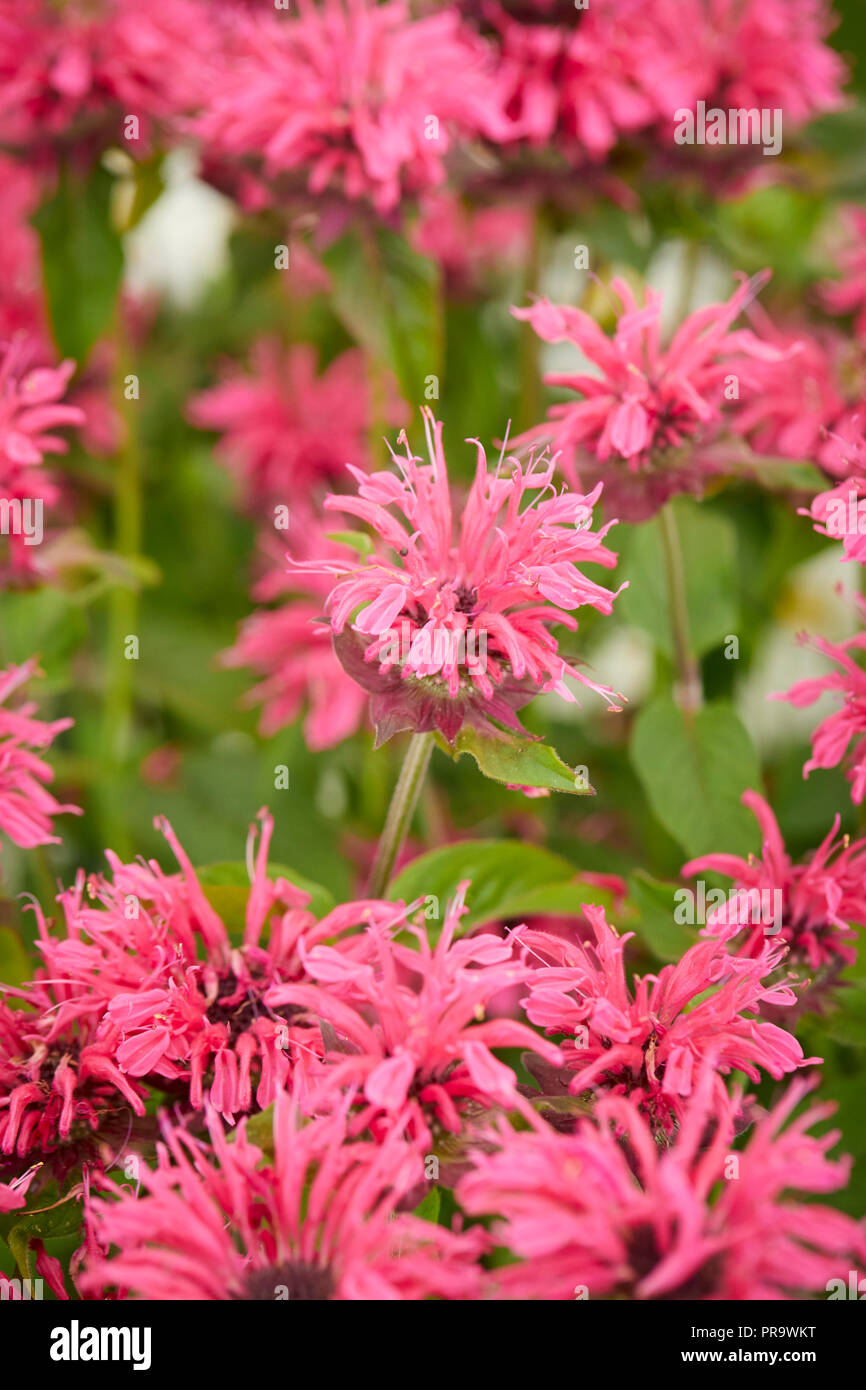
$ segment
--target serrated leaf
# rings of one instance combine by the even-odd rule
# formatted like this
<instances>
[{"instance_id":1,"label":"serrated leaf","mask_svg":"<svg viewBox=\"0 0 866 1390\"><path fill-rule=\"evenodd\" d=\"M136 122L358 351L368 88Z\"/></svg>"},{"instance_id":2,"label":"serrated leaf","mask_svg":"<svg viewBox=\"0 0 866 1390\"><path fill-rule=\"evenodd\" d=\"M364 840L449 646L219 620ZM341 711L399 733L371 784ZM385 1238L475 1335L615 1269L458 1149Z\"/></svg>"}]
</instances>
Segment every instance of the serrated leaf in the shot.
<instances>
[{"instance_id":1,"label":"serrated leaf","mask_svg":"<svg viewBox=\"0 0 866 1390\"><path fill-rule=\"evenodd\" d=\"M569 767L549 744L508 734L500 736L485 735L469 725L463 725L452 746L437 735L438 745L455 760L463 755L471 756L485 776L507 785L553 790L576 795L595 795L594 790L578 771Z\"/></svg>"},{"instance_id":2,"label":"serrated leaf","mask_svg":"<svg viewBox=\"0 0 866 1390\"><path fill-rule=\"evenodd\" d=\"M688 720L668 695L652 701L639 715L632 732L631 758L657 819L691 858L720 850L745 856L759 849L759 837L754 818L739 801L743 791L760 787L760 765L749 735L732 708L725 704L707 705Z\"/></svg>"}]
</instances>

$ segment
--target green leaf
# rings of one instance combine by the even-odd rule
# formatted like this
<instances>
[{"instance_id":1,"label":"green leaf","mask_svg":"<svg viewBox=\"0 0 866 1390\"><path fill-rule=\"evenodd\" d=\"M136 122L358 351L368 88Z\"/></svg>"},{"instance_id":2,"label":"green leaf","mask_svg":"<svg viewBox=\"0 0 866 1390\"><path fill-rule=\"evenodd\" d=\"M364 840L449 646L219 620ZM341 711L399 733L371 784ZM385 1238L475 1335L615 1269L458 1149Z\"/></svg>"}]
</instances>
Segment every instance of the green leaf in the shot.
<instances>
[{"instance_id":1,"label":"green leaf","mask_svg":"<svg viewBox=\"0 0 866 1390\"><path fill-rule=\"evenodd\" d=\"M434 1224L438 1222L441 1205L441 1190L434 1185L414 1210L414 1215Z\"/></svg>"},{"instance_id":2,"label":"green leaf","mask_svg":"<svg viewBox=\"0 0 866 1390\"><path fill-rule=\"evenodd\" d=\"M99 164L84 177L62 165L55 195L39 208L32 219L41 241L44 282L53 334L61 357L73 357L81 368L94 344L111 326L121 282L124 261L121 239L112 221L111 210L114 177Z\"/></svg>"},{"instance_id":3,"label":"green leaf","mask_svg":"<svg viewBox=\"0 0 866 1390\"><path fill-rule=\"evenodd\" d=\"M465 724L459 732L453 746L437 735L437 744L454 760L465 754L473 757L482 773L493 780L513 786L541 788L579 795L594 795L594 790L579 771L568 767L550 745L509 734L499 736L487 735Z\"/></svg>"},{"instance_id":4,"label":"green leaf","mask_svg":"<svg viewBox=\"0 0 866 1390\"><path fill-rule=\"evenodd\" d=\"M196 873L209 901L220 914L230 930L243 930L245 909L250 887L247 865L240 861L224 861L197 868ZM310 910L318 917L324 916L333 909L335 902L329 890L285 865L270 863L267 870L269 879L285 878L296 887L311 895Z\"/></svg>"},{"instance_id":5,"label":"green leaf","mask_svg":"<svg viewBox=\"0 0 866 1390\"><path fill-rule=\"evenodd\" d=\"M692 928L676 922L674 918L675 899L674 894L682 888L681 884L658 881L642 871L638 871L629 880L629 895L638 910L639 921L635 929L637 939L648 947L652 954L664 962L677 961L697 939L695 932Z\"/></svg>"},{"instance_id":6,"label":"green leaf","mask_svg":"<svg viewBox=\"0 0 866 1390\"><path fill-rule=\"evenodd\" d=\"M803 491L812 494L825 490L828 484L825 476L812 464L806 461L796 461L783 457L755 456L749 464L749 476L754 478L762 487L770 491Z\"/></svg>"},{"instance_id":7,"label":"green leaf","mask_svg":"<svg viewBox=\"0 0 866 1390\"><path fill-rule=\"evenodd\" d=\"M414 859L389 885L389 897L409 902L434 897L438 906L437 914L428 921L433 938L441 928L447 903L454 898L459 882L470 880L466 898L467 913L461 920L461 931L481 923L550 912L565 915L578 915L584 902L610 906L610 894L580 878L580 871L570 862L548 850L518 841L480 840L445 846Z\"/></svg>"},{"instance_id":8,"label":"green leaf","mask_svg":"<svg viewBox=\"0 0 866 1390\"><path fill-rule=\"evenodd\" d=\"M836 1006L827 1018L827 1033L835 1040L849 1046L862 1047L866 1046L866 985L860 984L845 988L840 988L835 995Z\"/></svg>"},{"instance_id":9,"label":"green leaf","mask_svg":"<svg viewBox=\"0 0 866 1390\"><path fill-rule=\"evenodd\" d=\"M349 546L365 557L373 553L374 547L370 536L362 532L349 530L330 533L327 533L326 538L333 541Z\"/></svg>"},{"instance_id":10,"label":"green leaf","mask_svg":"<svg viewBox=\"0 0 866 1390\"><path fill-rule=\"evenodd\" d=\"M690 633L695 654L700 656L719 644L726 636L739 630L736 600L736 533L732 521L687 499L678 499L674 507L683 559ZM621 578L629 580L630 587L619 597L617 611L622 620L648 631L661 651L672 657L675 651L670 614L670 602L659 521L629 530L620 565Z\"/></svg>"},{"instance_id":11,"label":"green leaf","mask_svg":"<svg viewBox=\"0 0 866 1390\"><path fill-rule=\"evenodd\" d=\"M7 985L18 986L32 978L33 969L26 950L18 935L11 927L0 927L0 982Z\"/></svg>"},{"instance_id":12,"label":"green leaf","mask_svg":"<svg viewBox=\"0 0 866 1390\"><path fill-rule=\"evenodd\" d=\"M634 724L631 743L631 758L657 819L691 857L721 850L744 856L759 849L759 834L753 816L739 803L743 791L760 786L760 766L748 733L731 707L724 704L707 705L688 720L669 696L662 696L645 707Z\"/></svg>"}]
</instances>

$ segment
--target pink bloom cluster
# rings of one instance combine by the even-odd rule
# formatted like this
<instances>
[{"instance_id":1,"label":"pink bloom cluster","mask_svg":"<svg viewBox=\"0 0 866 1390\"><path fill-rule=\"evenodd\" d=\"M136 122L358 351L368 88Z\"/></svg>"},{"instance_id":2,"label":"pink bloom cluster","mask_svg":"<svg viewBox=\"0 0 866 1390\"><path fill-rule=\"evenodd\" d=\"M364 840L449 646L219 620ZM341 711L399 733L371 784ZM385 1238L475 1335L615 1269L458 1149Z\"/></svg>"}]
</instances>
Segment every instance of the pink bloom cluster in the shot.
<instances>
[{"instance_id":1,"label":"pink bloom cluster","mask_svg":"<svg viewBox=\"0 0 866 1390\"><path fill-rule=\"evenodd\" d=\"M795 1081L784 1098L756 1124L743 1150L733 1152L740 1107L738 1092L729 1097L714 1084L710 1055L697 1078L695 1093L671 1146L658 1146L650 1124L632 1100L612 1096L599 1102L594 1122L580 1120L574 1134L557 1133L538 1119L530 1132L516 1133L501 1124L494 1153L475 1152L475 1170L458 1183L459 1202L471 1215L496 1215L492 1236L521 1259L489 1274L487 1296L522 1299L627 1298L641 1300L787 1300L825 1292L829 1279L863 1263L866 1253L864 1226L834 1210L796 1197L835 1192L847 1182L848 1161L828 1158L839 1132L814 1137L809 1128L832 1112L832 1106L816 1106L784 1126L807 1087Z\"/></svg>"},{"instance_id":2,"label":"pink bloom cluster","mask_svg":"<svg viewBox=\"0 0 866 1390\"><path fill-rule=\"evenodd\" d=\"M479 1228L461 1234L414 1216L402 1205L425 1177L421 1148L405 1139L399 1121L381 1143L349 1139L348 1105L343 1102L329 1115L302 1124L298 1105L284 1092L274 1106L273 1155L263 1162L263 1151L248 1139L243 1121L229 1139L211 1111L209 1115L210 1148L181 1128L166 1127L157 1167L143 1175L146 1194L138 1199L118 1192L118 1200L94 1199L92 1209L99 1244L117 1248L114 1258L93 1260L81 1281L83 1289L97 1296L116 1285L135 1298L184 1300L415 1300L430 1297L461 1299L478 1297L480 1274L478 1258L487 1241Z\"/></svg>"},{"instance_id":3,"label":"pink bloom cluster","mask_svg":"<svg viewBox=\"0 0 866 1390\"><path fill-rule=\"evenodd\" d=\"M215 453L237 479L239 495L245 507L260 513L273 505L293 505L297 496L307 500L342 476L348 460L365 457L371 412L366 365L358 350L344 351L317 376L315 350L305 343L283 350L275 340L266 339L254 344L250 374L229 368L219 384L193 397L187 410L191 422L199 428L218 431L222 436ZM402 424L406 413L393 391L386 406L389 423Z\"/></svg>"},{"instance_id":4,"label":"pink bloom cluster","mask_svg":"<svg viewBox=\"0 0 866 1390\"><path fill-rule=\"evenodd\" d=\"M10 667L0 673L0 830L18 845L27 848L50 843L59 843L59 837L53 834L52 818L63 813L82 814L77 806L60 804L46 787L54 778L53 770L38 754L49 747L57 735L72 725L73 721L67 718L46 722L34 717L38 708L35 702L27 702L10 709L4 704L14 692L37 673L36 662L32 659L22 665Z\"/></svg>"},{"instance_id":5,"label":"pink bloom cluster","mask_svg":"<svg viewBox=\"0 0 866 1390\"><path fill-rule=\"evenodd\" d=\"M862 742L866 729L866 673L855 659L855 654L866 650L866 629L836 645L821 637L801 636L801 641L809 644L836 663L838 669L823 676L798 681L786 692L775 692L770 698L788 701L798 708L809 707L827 692L841 697L840 708L820 722L812 735L812 757L803 767L804 778L817 768L831 768L845 762L853 802L859 805L866 795L866 745ZM862 618L866 622L866 601L859 595L854 596Z\"/></svg>"},{"instance_id":6,"label":"pink bloom cluster","mask_svg":"<svg viewBox=\"0 0 866 1390\"><path fill-rule=\"evenodd\" d=\"M96 133L102 145L108 127L112 143L140 149L147 138L151 120L165 120L195 107L210 88L210 63L217 50L217 29L211 8L197 0L149 0L147 7L131 9L120 0L97 0L96 5L76 0L59 10L48 0L4 0L0 15L0 141L40 152L59 139L88 143ZM128 115L137 117L140 129L135 133L123 125Z\"/></svg>"},{"instance_id":7,"label":"pink bloom cluster","mask_svg":"<svg viewBox=\"0 0 866 1390\"><path fill-rule=\"evenodd\" d=\"M811 971L834 972L857 959L851 943L857 939L855 924L866 924L866 840L837 840L841 817L837 815L830 831L805 864L793 864L783 842L775 816L766 801L754 791L745 792L741 800L754 814L762 831L762 858L716 853L703 856L683 865L683 875L689 877L708 871L731 876L736 892L708 915L703 934L727 942L744 933L740 952L757 957L764 956L764 941L770 932L785 941L789 950L786 964L804 966ZM769 909L778 901L779 913Z\"/></svg>"},{"instance_id":8,"label":"pink bloom cluster","mask_svg":"<svg viewBox=\"0 0 866 1390\"><path fill-rule=\"evenodd\" d=\"M324 507L357 516L376 532L375 552L363 563L311 562L298 567L336 575L326 606L335 636L336 650L347 670L372 694L371 711L380 743L401 729L437 729L451 742L467 720L484 728L521 727L514 712L540 690L552 690L573 702L566 675L605 696L615 710L614 694L560 657L551 625L578 628L571 611L585 604L609 615L616 594L584 576L577 564L588 561L612 569L617 557L602 542L612 522L593 532L591 515L601 487L587 496L553 491L553 462L542 455L524 467L511 457L490 472L479 440L475 480L461 505L451 493L440 425L424 410L429 464L413 454L402 432L403 455L392 454L397 472L364 473L350 469L358 484L358 496L329 495Z\"/></svg>"},{"instance_id":9,"label":"pink bloom cluster","mask_svg":"<svg viewBox=\"0 0 866 1390\"><path fill-rule=\"evenodd\" d=\"M519 1105L513 1070L492 1056L491 1048L526 1046L554 1066L562 1061L559 1048L545 1042L523 1023L505 1018L482 1022L488 1001L532 974L532 969L514 962L511 943L486 934L454 940L464 908L465 881L448 911L438 942L431 948L425 924L408 928L418 949L398 944L379 929L369 961L360 965L323 944L306 956L306 970L316 984L279 985L267 996L270 1004L296 1006L331 1024L342 1042L328 1060L333 1064L326 1077L325 1090L336 1086L357 1088L364 1105L356 1124L377 1133L385 1119L390 1129L396 1115L407 1114L410 1130L431 1143L434 1132L460 1133L465 1106Z\"/></svg>"},{"instance_id":10,"label":"pink bloom cluster","mask_svg":"<svg viewBox=\"0 0 866 1390\"><path fill-rule=\"evenodd\" d=\"M498 137L507 128L498 106L490 49L448 9L414 20L403 0L377 4L368 0L298 0L298 14L279 24L272 15L239 17L218 82L195 126L208 158L260 161L266 178L303 174L313 194L335 188L351 199L368 198L380 213L395 208L403 193L418 193L445 181L444 160L455 138Z\"/></svg>"},{"instance_id":11,"label":"pink bloom cluster","mask_svg":"<svg viewBox=\"0 0 866 1390\"><path fill-rule=\"evenodd\" d=\"M552 406L547 420L516 443L550 439L559 464L572 486L587 486L604 479L606 500L625 520L640 520L655 512L671 495L683 491L700 492L707 479L722 470L725 462L710 451L722 421L726 380L753 360L779 362L786 354L747 329L733 330L732 325L768 277L762 275L742 284L727 302L705 306L688 316L665 348L660 337L661 295L648 289L641 307L626 282L616 277L610 285L623 305L612 340L586 311L539 300L528 309L512 309L515 318L526 320L546 343L571 342L598 370L593 376L584 371L550 374L547 383L579 393L580 400Z\"/></svg>"},{"instance_id":12,"label":"pink bloom cluster","mask_svg":"<svg viewBox=\"0 0 866 1390\"><path fill-rule=\"evenodd\" d=\"M583 942L534 930L521 931L520 942L542 960L531 977L524 1003L529 1020L560 1039L566 1070L572 1072L568 1090L575 1095L627 1094L661 1132L672 1132L708 1055L713 1053L718 1087L723 1091L720 1075L737 1069L757 1082L761 1068L777 1079L807 1062L798 1041L782 1027L755 1019L763 1004L790 1005L795 997L786 984L767 981L788 950L783 942L767 943L755 958L731 957L717 940L703 941L689 948L678 963L665 966L657 976L636 977L631 989L626 978L623 953L631 934L619 937L598 907L584 909L595 941Z\"/></svg>"}]
</instances>

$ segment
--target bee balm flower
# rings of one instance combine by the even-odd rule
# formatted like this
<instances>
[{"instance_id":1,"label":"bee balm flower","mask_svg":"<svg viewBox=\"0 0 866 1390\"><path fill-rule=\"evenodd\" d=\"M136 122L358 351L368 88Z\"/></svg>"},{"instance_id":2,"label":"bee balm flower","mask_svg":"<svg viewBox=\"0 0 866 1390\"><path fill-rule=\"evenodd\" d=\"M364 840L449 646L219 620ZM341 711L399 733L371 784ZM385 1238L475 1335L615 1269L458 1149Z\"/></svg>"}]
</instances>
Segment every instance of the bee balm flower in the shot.
<instances>
[{"instance_id":1,"label":"bee balm flower","mask_svg":"<svg viewBox=\"0 0 866 1390\"><path fill-rule=\"evenodd\" d=\"M381 472L369 476L352 467L359 496L329 495L324 506L359 517L377 533L373 553L362 562L318 561L298 566L337 576L326 603L338 655L347 671L372 694L371 709L379 744L396 732L437 730L452 743L465 721L489 732L498 725L521 730L515 711L540 691L554 690L569 702L576 698L565 681L567 676L607 697L609 709L619 709L612 690L593 681L561 656L550 626L578 627L572 612L585 604L610 615L616 594L586 577L578 566L585 561L613 569L617 556L602 543L612 521L599 531L592 530L592 511L601 491L600 484L589 496L553 490L554 461L543 454L524 466L510 457L491 472L478 440L476 474L465 502L452 493L442 443L442 427L425 408L424 417L430 463L411 454L404 431L399 440L406 453L392 456L399 473Z\"/></svg>"}]
</instances>

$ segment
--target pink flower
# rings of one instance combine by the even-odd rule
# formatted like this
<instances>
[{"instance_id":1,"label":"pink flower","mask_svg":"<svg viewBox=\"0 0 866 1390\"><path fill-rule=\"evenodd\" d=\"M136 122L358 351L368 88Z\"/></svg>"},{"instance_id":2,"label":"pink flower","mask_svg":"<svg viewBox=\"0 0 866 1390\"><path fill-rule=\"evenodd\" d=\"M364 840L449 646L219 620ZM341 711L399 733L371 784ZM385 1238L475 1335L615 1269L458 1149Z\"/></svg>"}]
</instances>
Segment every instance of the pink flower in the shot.
<instances>
[{"instance_id":1,"label":"pink flower","mask_svg":"<svg viewBox=\"0 0 866 1390\"><path fill-rule=\"evenodd\" d=\"M408 1112L411 1132L429 1140L431 1129L460 1133L466 1105L519 1105L514 1072L492 1055L491 1048L524 1046L556 1066L561 1060L559 1049L543 1041L523 1023L502 1018L483 1023L486 1002L533 972L514 960L512 944L486 934L455 941L468 883L463 883L447 912L438 942L431 948L426 928L411 921L407 930L418 942L418 950L397 943L381 930L373 932L375 947L370 960L360 967L323 944L306 954L307 973L317 984L277 985L268 996L268 1003L302 1008L330 1024L335 1032L325 1088L358 1087L363 1097L363 1110L356 1122L359 1131L372 1122L375 1133ZM343 997L334 997L334 986L340 986Z\"/></svg>"},{"instance_id":2,"label":"pink flower","mask_svg":"<svg viewBox=\"0 0 866 1390\"><path fill-rule=\"evenodd\" d=\"M274 340L261 340L253 347L251 375L229 367L222 383L193 397L187 413L195 427L219 431L223 436L215 452L235 477L244 506L260 512L276 504L289 505L340 478L348 460L366 457L370 407L365 362L359 350L346 350L318 376L315 349L303 343L284 350ZM406 410L393 395L387 404L388 421L402 423Z\"/></svg>"},{"instance_id":3,"label":"pink flower","mask_svg":"<svg viewBox=\"0 0 866 1390\"><path fill-rule=\"evenodd\" d=\"M47 722L34 718L37 708L35 702L28 702L14 709L4 708L4 703L9 696L37 673L36 660L32 659L19 666L11 666L0 673L0 829L15 843L25 848L51 843L60 843L60 837L53 834L52 817L63 813L82 814L79 807L59 803L45 787L54 777L53 769L34 751L48 748L57 735L71 726L74 721L68 718Z\"/></svg>"},{"instance_id":4,"label":"pink flower","mask_svg":"<svg viewBox=\"0 0 866 1390\"><path fill-rule=\"evenodd\" d=\"M352 467L359 496L327 496L324 508L349 513L368 523L378 536L375 551L364 563L316 562L298 567L336 575L327 603L337 653L349 673L373 695L371 709L379 744L401 729L438 730L452 743L465 720L489 730L498 725L521 729L515 711L541 690L554 690L570 702L576 698L564 681L567 675L608 698L612 710L614 695L561 658L549 626L555 623L577 630L571 611L585 604L609 615L616 594L587 579L576 565L584 560L612 569L617 557L601 543L612 522L597 532L589 529L600 486L587 496L552 491L553 462L541 455L524 468L512 457L489 473L483 448L477 439L476 476L464 504L452 496L442 442L442 427L425 408L424 417L430 464L412 455L404 432L399 437L406 454L392 456L399 471L367 475ZM394 506L408 525L390 513Z\"/></svg>"},{"instance_id":5,"label":"pink flower","mask_svg":"<svg viewBox=\"0 0 866 1390\"><path fill-rule=\"evenodd\" d=\"M264 602L281 596L281 608L258 608L241 626L236 644L222 656L223 663L230 667L249 667L262 679L246 696L243 703L263 705L259 728L266 738L296 721L305 704L308 710L303 727L306 744L313 752L334 746L355 733L365 721L367 694L344 670L335 653L328 624L320 619L328 587L327 579L295 570L289 577L282 562L283 547L277 547L269 536L262 548L270 560L269 551L280 548L280 562L264 574L254 589L254 597ZM306 522L296 552L341 554L341 548L326 539L317 524L311 534L319 540L310 540Z\"/></svg>"},{"instance_id":6,"label":"pink flower","mask_svg":"<svg viewBox=\"0 0 866 1390\"><path fill-rule=\"evenodd\" d=\"M0 1001L0 1179L15 1186L24 1166L37 1160L40 1170L37 1188L52 1178L62 1183L72 1171L94 1168L102 1170L114 1164L131 1136L133 1119L144 1116L147 1091L121 1073L116 1061L118 1029L96 1015L67 1006L74 992L66 983L38 980L18 991L4 986L6 993L23 1001L26 1007L12 1007Z\"/></svg>"},{"instance_id":7,"label":"pink flower","mask_svg":"<svg viewBox=\"0 0 866 1390\"><path fill-rule=\"evenodd\" d=\"M220 81L196 127L209 156L261 159L267 178L304 172L312 194L336 186L350 199L368 198L380 213L394 208L405 193L417 193L444 182L444 160L455 139L497 134L508 127L499 109L488 46L461 25L456 12L446 8L424 18L412 19L404 0L375 5L368 0L326 0L319 6L299 0L297 17L281 23L272 15L239 22Z\"/></svg>"},{"instance_id":8,"label":"pink flower","mask_svg":"<svg viewBox=\"0 0 866 1390\"><path fill-rule=\"evenodd\" d=\"M842 542L844 560L866 563L866 478L852 474L840 482L834 487L816 495L809 508L798 509L800 515L808 516L814 521L814 530L830 539Z\"/></svg>"},{"instance_id":9,"label":"pink flower","mask_svg":"<svg viewBox=\"0 0 866 1390\"><path fill-rule=\"evenodd\" d=\"M838 261L841 274L840 279L827 282L822 286L821 297L824 305L830 313L842 315L854 314L854 332L861 343L866 342L866 250L863 245L866 234L866 210L855 206L848 206L841 211L847 237L846 243L838 253Z\"/></svg>"},{"instance_id":10,"label":"pink flower","mask_svg":"<svg viewBox=\"0 0 866 1390\"><path fill-rule=\"evenodd\" d=\"M598 160L607 155L620 136L650 127L700 94L694 67L695 55L683 53L682 30L670 22L674 15L669 7L640 0L596 0L577 16L573 7L538 6L539 15L511 19L505 5L490 3L485 10L501 39L501 58L498 70L503 105L513 127L507 139L519 139L543 148L555 143L570 154Z\"/></svg>"},{"instance_id":11,"label":"pink flower","mask_svg":"<svg viewBox=\"0 0 866 1390\"><path fill-rule=\"evenodd\" d=\"M844 336L828 329L818 332L803 328L779 328L754 304L748 314L762 341L779 350L776 359L754 360L739 374L740 403L732 410L731 425L759 453L803 460L814 458L823 446L829 430L837 423L848 405L842 384L846 373L850 371L851 345Z\"/></svg>"},{"instance_id":12,"label":"pink flower","mask_svg":"<svg viewBox=\"0 0 866 1390\"><path fill-rule=\"evenodd\" d=\"M68 359L56 368L27 369L34 345L21 337L6 348L0 363L0 488L4 489L12 485L16 471L39 466L47 454L65 453L68 447L64 440L53 432L59 427L84 424L84 414L78 408L60 403L76 364Z\"/></svg>"},{"instance_id":13,"label":"pink flower","mask_svg":"<svg viewBox=\"0 0 866 1390\"><path fill-rule=\"evenodd\" d=\"M212 12L194 0L151 0L143 11L132 11L119 0L99 0L94 4L64 6L60 14L48 0L24 0L5 7L0 22L0 137L4 143L40 150L64 137L90 141L96 132L100 142L126 143L140 150L152 118L163 120L193 106L207 91L208 72L220 29ZM136 132L124 124L127 115L135 115L140 123Z\"/></svg>"},{"instance_id":14,"label":"pink flower","mask_svg":"<svg viewBox=\"0 0 866 1390\"><path fill-rule=\"evenodd\" d=\"M379 1144L348 1140L347 1104L339 1104L331 1114L302 1124L296 1103L280 1092L274 1106L274 1156L263 1163L263 1152L247 1139L245 1121L228 1137L210 1111L211 1150L182 1129L166 1127L157 1168L142 1175L147 1195L94 1199L91 1205L98 1239L116 1252L111 1259L91 1260L80 1282L83 1290L99 1297L109 1285L118 1285L134 1298L182 1300L313 1300L364 1301L478 1297L480 1275L478 1259L487 1242L478 1228L461 1235L405 1212L400 1205L424 1177L422 1154L397 1127Z\"/></svg>"},{"instance_id":15,"label":"pink flower","mask_svg":"<svg viewBox=\"0 0 866 1390\"><path fill-rule=\"evenodd\" d=\"M796 683L786 692L775 692L768 698L788 701L800 709L812 704L825 692L839 693L842 706L818 725L812 736L812 758L804 764L803 775L807 778L813 769L835 767L845 760L847 764L847 776L852 786L851 794L854 804L860 804L866 795L866 745L861 742L866 730L866 675L851 654L866 649L866 630L836 645L823 638L801 635L800 642L809 644L837 663L838 669L822 677L806 679ZM862 617L866 621L866 601L855 593L854 597Z\"/></svg>"},{"instance_id":16,"label":"pink flower","mask_svg":"<svg viewBox=\"0 0 866 1390\"><path fill-rule=\"evenodd\" d=\"M612 1297L639 1300L788 1300L826 1293L830 1278L843 1277L866 1258L865 1226L837 1211L797 1197L836 1191L846 1185L851 1162L826 1156L839 1138L838 1130L816 1138L807 1131L834 1110L832 1105L816 1105L783 1128L808 1086L795 1082L780 1102L758 1122L741 1152L732 1152L741 1111L739 1093L729 1097L715 1086L708 1060L670 1146L659 1146L643 1114L629 1099L612 1097L599 1103L595 1122L581 1120L574 1134L559 1134L536 1119L534 1130L517 1134L500 1124L498 1152L475 1154L476 1170L461 1179L457 1191L461 1205L470 1215L497 1214L491 1236L522 1259L520 1264L501 1267L489 1276L489 1296L553 1300Z\"/></svg>"},{"instance_id":17,"label":"pink flower","mask_svg":"<svg viewBox=\"0 0 866 1390\"><path fill-rule=\"evenodd\" d=\"M693 54L696 47L703 61L706 87L698 95L706 96L708 107L782 109L786 124L801 124L820 113L835 110L843 104L842 86L847 76L845 63L824 40L836 23L828 0L699 0L690 7L675 0L671 8L678 21L683 52Z\"/></svg>"},{"instance_id":18,"label":"pink flower","mask_svg":"<svg viewBox=\"0 0 866 1390\"><path fill-rule=\"evenodd\" d=\"M731 331L731 325L767 279L766 272L741 285L726 303L708 305L689 315L665 349L660 342L661 295L647 289L643 308L638 305L627 282L617 277L610 284L624 306L612 340L585 311L540 299L528 309L511 309L516 318L526 320L546 343L572 342L595 366L600 374L562 373L546 376L547 383L579 392L580 401L551 406L547 423L535 427L515 443L550 439L560 467L573 486L604 479L606 501L628 520L644 519L658 509L670 496L682 491L700 492L706 479L723 467L705 451L720 431L726 378L742 370L749 359L777 362L785 357L779 349L761 342L750 330Z\"/></svg>"},{"instance_id":19,"label":"pink flower","mask_svg":"<svg viewBox=\"0 0 866 1390\"><path fill-rule=\"evenodd\" d=\"M709 940L690 947L678 963L664 966L657 976L635 977L632 989L626 979L622 952L633 934L618 936L599 907L583 908L595 937L594 945L530 930L520 931L520 943L543 960L530 979L528 996L523 1001L529 1020L560 1037L566 1068L574 1073L569 1086L573 1095L614 1093L629 1095L661 1132L673 1130L706 1056L713 1053L719 1089L721 1075L738 1069L757 1082L762 1068L776 1079L806 1063L801 1047L789 1032L771 1023L756 1021L754 1016L764 1003L790 1005L795 997L788 986L764 982L787 952L784 942L767 942L758 958L731 957L719 941Z\"/></svg>"},{"instance_id":20,"label":"pink flower","mask_svg":"<svg viewBox=\"0 0 866 1390\"><path fill-rule=\"evenodd\" d=\"M317 1027L297 1027L291 1010L272 1008L267 998L275 986L308 978L303 961L316 943L334 941L333 951L358 965L370 951L369 939L362 927L400 921L402 908L388 903L361 900L337 907L318 920L306 907L310 896L281 877L269 880L266 865L274 821L262 810L261 840L256 850L254 827L248 843L249 889L242 940L233 939L167 821L156 821L179 862L181 873L166 876L155 862L125 865L109 850L112 879L80 874L73 889L60 896L67 922L67 938L58 940L43 930L40 943L53 975L75 984L76 996L59 1010L58 1019L88 1011L108 1020L117 1033L114 1056L125 1077L145 1078L159 1089L181 1093L196 1110L207 1100L230 1121L237 1113L269 1105L295 1067L315 1071L323 1048Z\"/></svg>"},{"instance_id":21,"label":"pink flower","mask_svg":"<svg viewBox=\"0 0 866 1390\"><path fill-rule=\"evenodd\" d=\"M727 943L745 931L739 954L761 957L765 936L778 934L790 947L787 962L814 971L837 973L843 964L852 964L857 951L849 944L858 937L853 923L866 923L866 841L835 840L841 822L838 814L828 835L804 864L793 864L785 848L776 820L768 803L754 791L746 791L741 800L754 814L762 831L762 857L745 859L725 853L714 853L693 860L683 866L684 878L710 871L731 877L735 883L727 903L712 908L701 934Z\"/></svg>"}]
</instances>

